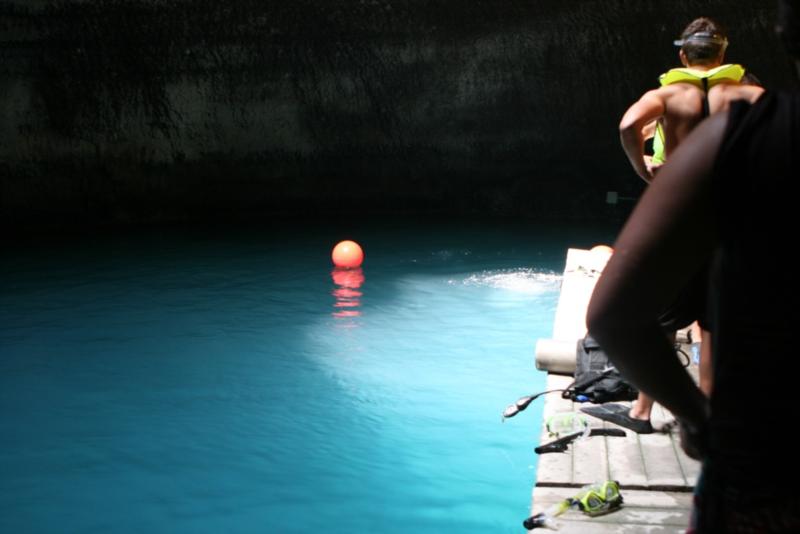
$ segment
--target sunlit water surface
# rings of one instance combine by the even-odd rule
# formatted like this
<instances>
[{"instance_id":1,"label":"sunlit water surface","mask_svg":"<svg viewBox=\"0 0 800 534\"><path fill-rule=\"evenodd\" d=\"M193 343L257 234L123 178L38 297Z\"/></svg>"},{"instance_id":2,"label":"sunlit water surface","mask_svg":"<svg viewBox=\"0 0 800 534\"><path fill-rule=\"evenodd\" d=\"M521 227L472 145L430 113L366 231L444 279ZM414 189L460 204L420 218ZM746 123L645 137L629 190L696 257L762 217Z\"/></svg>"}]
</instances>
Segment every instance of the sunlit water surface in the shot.
<instances>
[{"instance_id":1,"label":"sunlit water surface","mask_svg":"<svg viewBox=\"0 0 800 534\"><path fill-rule=\"evenodd\" d=\"M277 533L305 532L468 533L519 532L530 504L541 403L502 425L499 414L516 397L542 389L545 377L532 366L535 341L551 332L566 247L581 244L577 234L519 225L405 224L334 229L329 227L153 231L16 246L5 252L0 270L0 532ZM358 239L367 253L362 270L341 272L331 268L329 253L337 239Z\"/></svg>"}]
</instances>

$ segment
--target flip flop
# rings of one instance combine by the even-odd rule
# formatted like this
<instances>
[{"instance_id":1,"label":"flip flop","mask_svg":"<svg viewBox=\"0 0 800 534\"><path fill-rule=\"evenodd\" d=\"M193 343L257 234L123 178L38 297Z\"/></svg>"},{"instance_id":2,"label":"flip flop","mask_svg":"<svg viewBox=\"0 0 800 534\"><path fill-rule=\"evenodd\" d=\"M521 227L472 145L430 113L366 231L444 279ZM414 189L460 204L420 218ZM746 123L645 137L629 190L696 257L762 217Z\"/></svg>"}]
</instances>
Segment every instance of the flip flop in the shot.
<instances>
[{"instance_id":1,"label":"flip flop","mask_svg":"<svg viewBox=\"0 0 800 534\"><path fill-rule=\"evenodd\" d=\"M581 412L618 425L633 431L639 434L649 434L655 432L649 420L643 420L632 418L629 414L630 408L624 405L613 403L608 403L598 406L586 407L580 408Z\"/></svg>"}]
</instances>

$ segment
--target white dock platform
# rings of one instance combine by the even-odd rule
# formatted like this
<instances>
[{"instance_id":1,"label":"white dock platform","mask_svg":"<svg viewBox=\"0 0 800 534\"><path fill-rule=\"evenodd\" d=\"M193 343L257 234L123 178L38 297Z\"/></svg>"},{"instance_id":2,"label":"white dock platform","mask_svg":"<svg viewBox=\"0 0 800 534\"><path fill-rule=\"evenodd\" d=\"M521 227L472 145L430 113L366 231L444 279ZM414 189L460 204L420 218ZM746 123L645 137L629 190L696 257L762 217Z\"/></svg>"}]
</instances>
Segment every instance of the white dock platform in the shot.
<instances>
[{"instance_id":1,"label":"white dock platform","mask_svg":"<svg viewBox=\"0 0 800 534\"><path fill-rule=\"evenodd\" d=\"M670 427L673 417L660 406L655 405L650 421L657 432L642 436L626 429L626 437L594 436L571 443L567 452L542 454L538 459L537 478L532 497L531 514L538 513L556 502L575 495L581 486L606 480L617 480L624 500L623 507L605 516L593 517L571 510L558 517L559 532L568 533L673 533L684 532L689 522L693 488L700 470L699 463L687 457L680 448L676 428L660 432ZM566 369L574 370L575 349L578 339L585 335L585 310L596 281L606 259L582 250L570 249L568 255L552 340L545 340L537 345L537 368L554 368L561 373ZM554 413L578 411L582 405L561 398L558 393L545 396L544 420ZM572 382L573 376L549 372L546 390L564 388ZM587 416L591 426L609 428L618 426ZM542 423L540 443L552 441ZM558 354L558 347L563 347L562 354Z\"/></svg>"}]
</instances>

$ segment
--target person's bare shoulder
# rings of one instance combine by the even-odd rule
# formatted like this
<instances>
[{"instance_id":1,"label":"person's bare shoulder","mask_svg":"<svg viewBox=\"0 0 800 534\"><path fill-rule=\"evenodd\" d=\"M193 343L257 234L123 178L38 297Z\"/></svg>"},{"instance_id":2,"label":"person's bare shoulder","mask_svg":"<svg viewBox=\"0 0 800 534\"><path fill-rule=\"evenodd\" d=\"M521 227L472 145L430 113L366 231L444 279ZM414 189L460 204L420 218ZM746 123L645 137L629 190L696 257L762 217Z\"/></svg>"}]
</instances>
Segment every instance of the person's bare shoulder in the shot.
<instances>
[{"instance_id":1,"label":"person's bare shoulder","mask_svg":"<svg viewBox=\"0 0 800 534\"><path fill-rule=\"evenodd\" d=\"M643 94L640 100L658 101L665 103L675 98L680 98L688 93L692 93L699 90L690 84L684 83L676 83L650 90Z\"/></svg>"},{"instance_id":2,"label":"person's bare shoulder","mask_svg":"<svg viewBox=\"0 0 800 534\"><path fill-rule=\"evenodd\" d=\"M755 102L764 92L764 88L759 86L752 85L730 84L720 84L711 88L709 92L709 100L712 113L715 112L727 110L732 102L738 100L745 100L751 103Z\"/></svg>"}]
</instances>

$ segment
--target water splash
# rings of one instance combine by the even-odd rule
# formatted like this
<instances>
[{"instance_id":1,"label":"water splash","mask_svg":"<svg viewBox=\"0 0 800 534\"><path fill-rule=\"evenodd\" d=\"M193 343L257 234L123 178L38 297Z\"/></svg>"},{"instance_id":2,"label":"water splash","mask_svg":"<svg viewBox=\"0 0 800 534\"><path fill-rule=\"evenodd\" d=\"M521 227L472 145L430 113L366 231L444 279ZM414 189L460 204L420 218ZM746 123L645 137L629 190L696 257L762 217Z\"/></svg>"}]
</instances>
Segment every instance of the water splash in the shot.
<instances>
[{"instance_id":1,"label":"water splash","mask_svg":"<svg viewBox=\"0 0 800 534\"><path fill-rule=\"evenodd\" d=\"M522 269L492 270L470 275L461 280L448 280L449 284L454 285L477 286L504 289L520 293L536 294L544 292L559 290L563 275L550 271L545 271L527 268Z\"/></svg>"}]
</instances>

